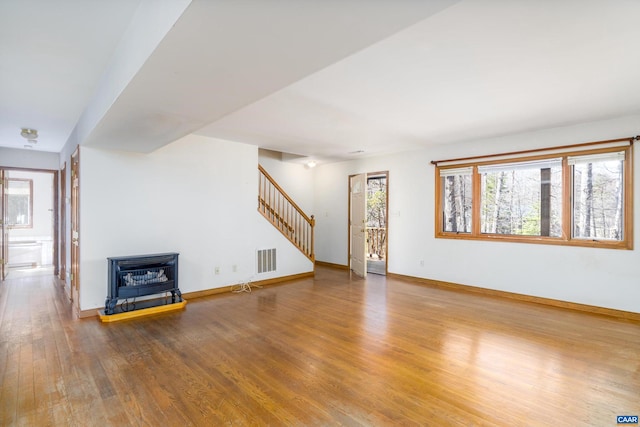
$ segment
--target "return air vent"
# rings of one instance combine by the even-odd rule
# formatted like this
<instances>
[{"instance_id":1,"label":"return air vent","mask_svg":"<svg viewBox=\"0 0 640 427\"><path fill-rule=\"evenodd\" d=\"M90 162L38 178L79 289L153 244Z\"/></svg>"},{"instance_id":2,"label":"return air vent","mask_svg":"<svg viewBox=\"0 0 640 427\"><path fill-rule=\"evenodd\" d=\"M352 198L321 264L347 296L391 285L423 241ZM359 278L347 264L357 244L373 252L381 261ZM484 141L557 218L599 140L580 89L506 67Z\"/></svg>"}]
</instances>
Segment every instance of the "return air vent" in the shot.
<instances>
[{"instance_id":1,"label":"return air vent","mask_svg":"<svg viewBox=\"0 0 640 427\"><path fill-rule=\"evenodd\" d=\"M276 271L276 248L269 249L262 249L257 251L257 272L258 274L267 272Z\"/></svg>"}]
</instances>

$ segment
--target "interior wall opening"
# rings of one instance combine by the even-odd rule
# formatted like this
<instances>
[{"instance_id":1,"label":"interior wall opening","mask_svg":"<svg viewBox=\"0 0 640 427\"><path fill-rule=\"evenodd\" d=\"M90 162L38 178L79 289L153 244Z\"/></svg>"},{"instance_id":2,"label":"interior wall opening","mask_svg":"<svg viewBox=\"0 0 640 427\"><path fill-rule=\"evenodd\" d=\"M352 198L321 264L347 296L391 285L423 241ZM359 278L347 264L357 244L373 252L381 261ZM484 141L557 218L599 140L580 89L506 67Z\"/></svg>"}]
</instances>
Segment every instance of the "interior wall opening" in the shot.
<instances>
[{"instance_id":1,"label":"interior wall opening","mask_svg":"<svg viewBox=\"0 0 640 427\"><path fill-rule=\"evenodd\" d=\"M56 247L57 243L56 226L57 219L56 210L56 177L55 172L18 169L2 169L3 195L0 208L2 220L2 257L3 267L2 278L14 278L29 275L55 274L57 269L57 254Z\"/></svg>"},{"instance_id":2,"label":"interior wall opening","mask_svg":"<svg viewBox=\"0 0 640 427\"><path fill-rule=\"evenodd\" d=\"M367 272L369 273L385 275L387 270L387 207L388 203L387 184L387 173L381 173L367 174L367 196L366 203L367 207L366 230L366 238L367 248L366 252L367 266Z\"/></svg>"}]
</instances>

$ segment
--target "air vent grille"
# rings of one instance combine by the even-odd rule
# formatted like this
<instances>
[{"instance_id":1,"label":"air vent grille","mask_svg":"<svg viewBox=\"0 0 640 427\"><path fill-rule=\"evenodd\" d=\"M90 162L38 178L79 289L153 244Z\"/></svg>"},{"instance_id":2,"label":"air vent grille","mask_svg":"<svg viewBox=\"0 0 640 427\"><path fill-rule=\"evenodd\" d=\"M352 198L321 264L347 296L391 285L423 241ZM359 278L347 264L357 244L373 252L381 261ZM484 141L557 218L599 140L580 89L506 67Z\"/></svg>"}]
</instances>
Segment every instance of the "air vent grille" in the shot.
<instances>
[{"instance_id":1,"label":"air vent grille","mask_svg":"<svg viewBox=\"0 0 640 427\"><path fill-rule=\"evenodd\" d=\"M276 248L269 249L262 249L257 251L257 272L258 274L267 272L276 271Z\"/></svg>"}]
</instances>

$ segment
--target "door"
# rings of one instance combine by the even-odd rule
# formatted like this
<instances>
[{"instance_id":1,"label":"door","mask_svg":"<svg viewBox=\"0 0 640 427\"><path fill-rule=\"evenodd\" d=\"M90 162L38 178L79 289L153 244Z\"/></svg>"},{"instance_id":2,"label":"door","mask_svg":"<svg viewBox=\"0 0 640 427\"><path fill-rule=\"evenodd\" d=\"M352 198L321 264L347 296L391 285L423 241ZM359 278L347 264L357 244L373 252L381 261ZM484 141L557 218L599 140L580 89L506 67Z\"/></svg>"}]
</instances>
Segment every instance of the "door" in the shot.
<instances>
[{"instance_id":1,"label":"door","mask_svg":"<svg viewBox=\"0 0 640 427\"><path fill-rule=\"evenodd\" d=\"M1 244L0 257L0 279L5 280L8 272L8 268L7 266L9 257L8 250L8 244L9 240L8 231L8 215L7 211L8 203L8 180L6 176L6 171L0 169L0 211L1 231L0 240Z\"/></svg>"},{"instance_id":2,"label":"door","mask_svg":"<svg viewBox=\"0 0 640 427\"><path fill-rule=\"evenodd\" d=\"M67 245L66 232L66 177L67 167L66 161L60 172L60 228L60 255L59 257L60 261L59 278L66 283L66 249Z\"/></svg>"},{"instance_id":3,"label":"door","mask_svg":"<svg viewBox=\"0 0 640 427\"><path fill-rule=\"evenodd\" d=\"M360 174L351 177L350 188L350 210L351 214L350 223L350 249L351 253L350 262L350 269L357 275L365 278L367 273L366 262L366 174Z\"/></svg>"},{"instance_id":4,"label":"door","mask_svg":"<svg viewBox=\"0 0 640 427\"><path fill-rule=\"evenodd\" d=\"M71 157L71 249L70 253L71 257L71 298L76 309L79 313L80 305L79 265L80 242L79 227L79 163L79 148L77 148Z\"/></svg>"},{"instance_id":5,"label":"door","mask_svg":"<svg viewBox=\"0 0 640 427\"><path fill-rule=\"evenodd\" d=\"M53 244L52 257L55 277L59 275L59 243L60 239L59 226L59 192L58 181L59 171L53 171L51 175L52 181L52 187L53 197L51 209L52 217L51 219L53 228L52 233Z\"/></svg>"}]
</instances>

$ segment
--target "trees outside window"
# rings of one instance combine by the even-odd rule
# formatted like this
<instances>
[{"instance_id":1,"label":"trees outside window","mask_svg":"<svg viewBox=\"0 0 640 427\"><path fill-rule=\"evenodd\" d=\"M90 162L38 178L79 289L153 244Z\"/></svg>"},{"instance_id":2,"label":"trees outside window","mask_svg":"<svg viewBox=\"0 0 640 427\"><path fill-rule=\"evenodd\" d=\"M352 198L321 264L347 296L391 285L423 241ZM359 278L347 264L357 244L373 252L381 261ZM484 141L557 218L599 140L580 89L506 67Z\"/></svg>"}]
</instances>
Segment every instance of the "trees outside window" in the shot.
<instances>
[{"instance_id":1,"label":"trees outside window","mask_svg":"<svg viewBox=\"0 0 640 427\"><path fill-rule=\"evenodd\" d=\"M624 201L624 153L610 153L605 156L585 156L573 158L568 162L572 165L573 193L573 234L574 238L591 239L623 240L624 235L624 227L623 223L624 213L623 209Z\"/></svg>"},{"instance_id":2,"label":"trees outside window","mask_svg":"<svg viewBox=\"0 0 640 427\"><path fill-rule=\"evenodd\" d=\"M460 163L450 166L437 166L436 209L436 237L495 240L629 249L633 247L630 223L632 219L632 172L631 167L632 145L578 151L566 150L561 153L538 155L534 153L527 157L510 156L506 161L497 154L495 162L484 158L477 162Z\"/></svg>"},{"instance_id":3,"label":"trees outside window","mask_svg":"<svg viewBox=\"0 0 640 427\"><path fill-rule=\"evenodd\" d=\"M508 235L537 236L561 236L562 192L562 166L561 159L552 159L550 161L517 163L512 163L495 166L487 166L479 168L481 184L481 233L490 233Z\"/></svg>"},{"instance_id":4,"label":"trees outside window","mask_svg":"<svg viewBox=\"0 0 640 427\"><path fill-rule=\"evenodd\" d=\"M460 233L471 233L472 197L472 168L467 168L453 169L441 173L441 184L443 188L442 192L443 196L442 203L443 207L442 216L443 228L445 232Z\"/></svg>"}]
</instances>

